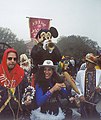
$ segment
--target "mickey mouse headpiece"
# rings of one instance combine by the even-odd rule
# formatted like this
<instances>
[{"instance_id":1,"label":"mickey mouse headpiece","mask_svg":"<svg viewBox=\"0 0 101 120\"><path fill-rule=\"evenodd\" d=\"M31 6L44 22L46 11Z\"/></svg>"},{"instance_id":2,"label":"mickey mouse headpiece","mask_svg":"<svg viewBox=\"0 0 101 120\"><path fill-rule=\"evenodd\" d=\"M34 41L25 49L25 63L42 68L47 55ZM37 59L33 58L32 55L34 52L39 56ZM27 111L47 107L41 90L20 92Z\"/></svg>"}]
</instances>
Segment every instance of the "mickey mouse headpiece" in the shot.
<instances>
[{"instance_id":1,"label":"mickey mouse headpiece","mask_svg":"<svg viewBox=\"0 0 101 120\"><path fill-rule=\"evenodd\" d=\"M42 29L37 33L36 38L38 41L39 42L43 42L45 40L49 40L47 39L51 40L52 36L54 38L58 37L58 32L56 28L52 27L48 28L50 29Z\"/></svg>"}]
</instances>

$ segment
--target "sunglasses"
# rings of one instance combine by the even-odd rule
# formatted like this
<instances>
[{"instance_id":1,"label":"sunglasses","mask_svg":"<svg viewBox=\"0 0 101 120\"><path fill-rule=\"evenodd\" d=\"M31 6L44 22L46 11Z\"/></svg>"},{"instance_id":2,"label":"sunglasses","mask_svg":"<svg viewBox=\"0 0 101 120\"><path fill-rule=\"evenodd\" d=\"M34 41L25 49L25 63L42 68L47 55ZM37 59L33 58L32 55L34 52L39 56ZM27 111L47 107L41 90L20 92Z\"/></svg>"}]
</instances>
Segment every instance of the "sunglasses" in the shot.
<instances>
[{"instance_id":1,"label":"sunglasses","mask_svg":"<svg viewBox=\"0 0 101 120\"><path fill-rule=\"evenodd\" d=\"M13 59L15 61L17 61L17 58L8 57L7 59L10 61Z\"/></svg>"}]
</instances>

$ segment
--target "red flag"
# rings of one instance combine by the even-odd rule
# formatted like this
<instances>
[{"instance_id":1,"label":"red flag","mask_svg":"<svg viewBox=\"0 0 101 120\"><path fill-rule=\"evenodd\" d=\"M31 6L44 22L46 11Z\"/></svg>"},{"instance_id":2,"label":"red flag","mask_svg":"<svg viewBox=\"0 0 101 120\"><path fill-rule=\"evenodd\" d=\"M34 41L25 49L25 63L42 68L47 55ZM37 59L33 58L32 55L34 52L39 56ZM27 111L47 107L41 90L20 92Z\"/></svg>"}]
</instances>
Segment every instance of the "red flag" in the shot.
<instances>
[{"instance_id":1,"label":"red flag","mask_svg":"<svg viewBox=\"0 0 101 120\"><path fill-rule=\"evenodd\" d=\"M30 31L30 38L33 38L34 39L39 30L44 29L48 29L50 26L50 19L36 18L31 18L29 19Z\"/></svg>"}]
</instances>

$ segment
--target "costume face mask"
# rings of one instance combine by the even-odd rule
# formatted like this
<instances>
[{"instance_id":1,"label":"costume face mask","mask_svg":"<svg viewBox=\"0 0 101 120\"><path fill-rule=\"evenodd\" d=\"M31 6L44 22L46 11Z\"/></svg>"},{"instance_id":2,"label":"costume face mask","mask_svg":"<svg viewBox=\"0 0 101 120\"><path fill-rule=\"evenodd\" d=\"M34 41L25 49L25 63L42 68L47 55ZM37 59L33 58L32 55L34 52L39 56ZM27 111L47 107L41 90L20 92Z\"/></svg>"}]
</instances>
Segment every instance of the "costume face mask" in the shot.
<instances>
[{"instance_id":1,"label":"costume face mask","mask_svg":"<svg viewBox=\"0 0 101 120\"><path fill-rule=\"evenodd\" d=\"M42 29L37 33L36 38L38 41L39 42L44 42L46 40L51 40L53 36L53 38L59 37L58 36L58 32L56 28L52 27L49 29Z\"/></svg>"}]
</instances>

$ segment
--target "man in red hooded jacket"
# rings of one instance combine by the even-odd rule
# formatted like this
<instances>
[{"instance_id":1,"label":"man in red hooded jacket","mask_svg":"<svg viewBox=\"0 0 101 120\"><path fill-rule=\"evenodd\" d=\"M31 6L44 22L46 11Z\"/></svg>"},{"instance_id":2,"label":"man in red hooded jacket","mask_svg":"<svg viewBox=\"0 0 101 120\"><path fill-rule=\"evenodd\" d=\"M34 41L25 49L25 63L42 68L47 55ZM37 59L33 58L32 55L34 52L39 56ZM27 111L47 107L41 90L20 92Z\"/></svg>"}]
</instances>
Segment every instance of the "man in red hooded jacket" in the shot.
<instances>
[{"instance_id":1,"label":"man in red hooded jacket","mask_svg":"<svg viewBox=\"0 0 101 120\"><path fill-rule=\"evenodd\" d=\"M21 102L23 95L24 91L25 93L25 88L29 87L28 86L28 82L27 78L24 74L24 70L17 64L18 58L17 51L12 48L7 48L9 49L5 50L2 60L1 64L0 65L0 119L4 120L8 119L6 120L11 120L18 119L23 112L21 111L23 111ZM31 102L31 101L28 96L27 100L26 98L25 106L30 104Z\"/></svg>"}]
</instances>

